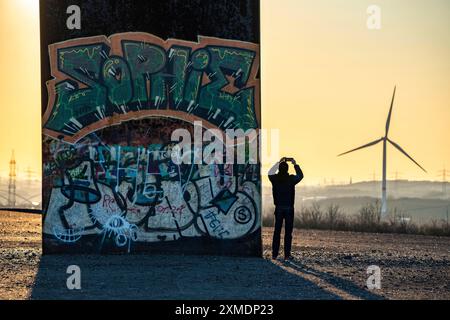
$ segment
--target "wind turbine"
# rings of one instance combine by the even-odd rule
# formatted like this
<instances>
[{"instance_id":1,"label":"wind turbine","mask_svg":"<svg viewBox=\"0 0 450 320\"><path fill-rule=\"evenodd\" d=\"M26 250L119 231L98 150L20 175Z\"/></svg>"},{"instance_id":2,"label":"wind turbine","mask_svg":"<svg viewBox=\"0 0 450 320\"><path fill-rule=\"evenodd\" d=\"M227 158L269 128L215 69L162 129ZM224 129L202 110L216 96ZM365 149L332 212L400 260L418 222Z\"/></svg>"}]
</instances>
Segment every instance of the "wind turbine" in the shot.
<instances>
[{"instance_id":1,"label":"wind turbine","mask_svg":"<svg viewBox=\"0 0 450 320\"><path fill-rule=\"evenodd\" d=\"M389 132L392 113L395 97L396 91L396 87L395 87L389 112L386 124L385 136L377 140L339 155L339 157L353 152L359 150L370 147L376 145L381 142L383 142L383 150L382 187L382 199L381 216L385 217L387 213L387 144L388 142L402 153L412 161L425 172L428 172L420 165L397 144L388 137Z\"/></svg>"}]
</instances>

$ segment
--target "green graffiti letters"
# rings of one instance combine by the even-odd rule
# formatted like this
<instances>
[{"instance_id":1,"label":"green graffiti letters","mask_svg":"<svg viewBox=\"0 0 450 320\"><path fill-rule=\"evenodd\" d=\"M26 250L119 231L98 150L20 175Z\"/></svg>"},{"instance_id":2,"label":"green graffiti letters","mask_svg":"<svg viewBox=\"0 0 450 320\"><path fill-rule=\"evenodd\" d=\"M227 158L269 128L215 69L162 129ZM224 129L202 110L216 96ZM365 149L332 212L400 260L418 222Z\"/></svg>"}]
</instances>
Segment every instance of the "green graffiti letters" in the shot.
<instances>
[{"instance_id":1,"label":"green graffiti letters","mask_svg":"<svg viewBox=\"0 0 450 320\"><path fill-rule=\"evenodd\" d=\"M237 128L245 130L259 128L258 116L255 111L259 109L259 96L260 84L257 75L259 68L259 45L237 41L200 37L198 43L176 40L163 40L151 35L140 33L125 33L111 36L108 40L105 36L71 40L53 45L49 48L53 79L48 82L49 102L43 121L45 134L74 143L87 134L109 125L139 117L169 115L176 115L182 118L189 115L208 121L211 125L223 130Z\"/></svg>"}]
</instances>

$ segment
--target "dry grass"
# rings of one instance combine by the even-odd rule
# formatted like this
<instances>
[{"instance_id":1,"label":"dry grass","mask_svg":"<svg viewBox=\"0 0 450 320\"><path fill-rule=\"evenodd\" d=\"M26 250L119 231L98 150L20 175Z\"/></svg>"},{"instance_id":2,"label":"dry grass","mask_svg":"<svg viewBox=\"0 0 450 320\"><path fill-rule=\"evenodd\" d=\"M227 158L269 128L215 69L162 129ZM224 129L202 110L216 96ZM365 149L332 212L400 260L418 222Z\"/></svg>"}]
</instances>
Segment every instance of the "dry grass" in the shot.
<instances>
[{"instance_id":1,"label":"dry grass","mask_svg":"<svg viewBox=\"0 0 450 320\"><path fill-rule=\"evenodd\" d=\"M387 219L381 219L380 212L380 204L378 200L377 202L365 204L356 215L346 215L338 205L331 205L324 209L316 203L309 207L305 207L296 212L294 224L295 228L300 229L332 230L337 231L365 232L378 233L392 233L421 235L440 236L450 236L450 227L447 221L443 220L433 220L429 223L420 225L415 223L407 214L397 209L392 210ZM266 227L273 227L274 223L273 214L266 213L263 218L263 225Z\"/></svg>"}]
</instances>

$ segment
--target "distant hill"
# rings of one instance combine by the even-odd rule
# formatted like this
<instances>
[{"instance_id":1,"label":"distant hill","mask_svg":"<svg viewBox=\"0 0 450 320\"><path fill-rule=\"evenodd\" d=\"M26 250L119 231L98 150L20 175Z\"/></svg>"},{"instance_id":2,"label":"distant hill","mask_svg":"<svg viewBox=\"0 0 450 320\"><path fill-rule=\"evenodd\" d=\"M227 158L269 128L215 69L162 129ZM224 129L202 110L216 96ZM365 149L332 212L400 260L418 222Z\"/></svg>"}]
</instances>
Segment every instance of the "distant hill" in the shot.
<instances>
[{"instance_id":1,"label":"distant hill","mask_svg":"<svg viewBox=\"0 0 450 320\"><path fill-rule=\"evenodd\" d=\"M395 210L399 213L412 218L416 223L424 223L433 220L447 219L447 211L450 205L450 199L448 195L450 192L450 186L447 187L447 194L443 194L442 186L442 182L398 180L400 181L388 181L388 206L391 211ZM301 186L297 187L296 209L299 210L304 207L312 206L315 203L325 209L331 205L339 205L343 213L348 214L355 214L364 206L380 199L381 193L381 181L373 182L362 182L346 185L340 185L321 187L309 187ZM271 192L271 187L263 187L263 199L265 206L265 214L270 214L273 209L273 204Z\"/></svg>"},{"instance_id":2,"label":"distant hill","mask_svg":"<svg viewBox=\"0 0 450 320\"><path fill-rule=\"evenodd\" d=\"M314 197L322 198L323 197L331 198L346 197L371 197L378 198L381 194L381 181L369 181L367 182L360 182L352 184L328 186L319 186L315 187L299 185L298 190L300 195L305 198ZM391 198L413 198L436 199L449 199L450 191L450 186L447 182L447 191L444 195L442 188L442 182L428 181L418 181L399 180L395 181L387 181L388 196ZM264 189L263 193L267 194L271 194L271 188L267 186Z\"/></svg>"}]
</instances>

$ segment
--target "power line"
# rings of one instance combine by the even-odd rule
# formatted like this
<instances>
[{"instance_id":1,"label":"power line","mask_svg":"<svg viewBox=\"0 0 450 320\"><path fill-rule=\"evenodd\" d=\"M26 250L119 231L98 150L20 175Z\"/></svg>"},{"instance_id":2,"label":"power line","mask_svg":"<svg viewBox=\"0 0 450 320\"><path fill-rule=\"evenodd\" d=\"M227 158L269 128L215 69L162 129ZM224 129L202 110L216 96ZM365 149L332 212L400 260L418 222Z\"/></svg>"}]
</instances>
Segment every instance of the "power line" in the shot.
<instances>
[{"instance_id":1,"label":"power line","mask_svg":"<svg viewBox=\"0 0 450 320\"><path fill-rule=\"evenodd\" d=\"M15 159L14 150L12 150L12 154L11 159L9 165L9 170L10 168L9 175L8 196L8 206L13 207L15 207L16 199L16 163Z\"/></svg>"}]
</instances>

